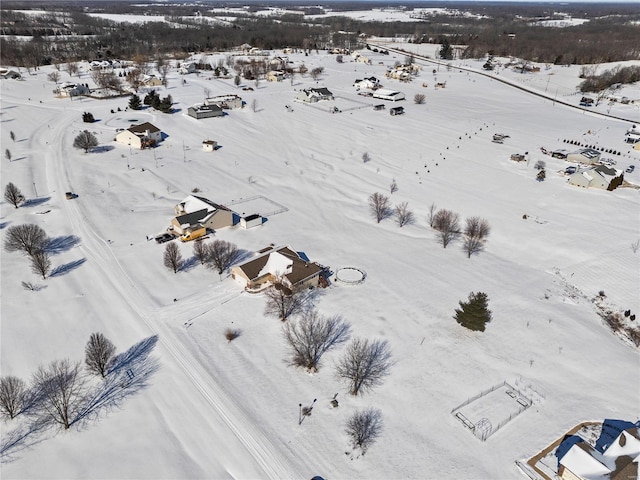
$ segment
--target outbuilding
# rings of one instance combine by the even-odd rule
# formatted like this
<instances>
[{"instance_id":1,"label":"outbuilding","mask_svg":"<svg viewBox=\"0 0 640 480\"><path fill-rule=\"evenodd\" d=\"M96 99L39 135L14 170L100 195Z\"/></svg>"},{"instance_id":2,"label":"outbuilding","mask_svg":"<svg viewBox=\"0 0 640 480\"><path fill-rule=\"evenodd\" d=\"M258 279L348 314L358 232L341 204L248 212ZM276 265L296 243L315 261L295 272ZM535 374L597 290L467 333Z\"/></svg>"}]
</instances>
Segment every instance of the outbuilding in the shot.
<instances>
[{"instance_id":1,"label":"outbuilding","mask_svg":"<svg viewBox=\"0 0 640 480\"><path fill-rule=\"evenodd\" d=\"M241 228L247 229L258 226L262 225L263 221L263 217L258 214L253 214L241 218L240 222Z\"/></svg>"},{"instance_id":2,"label":"outbuilding","mask_svg":"<svg viewBox=\"0 0 640 480\"><path fill-rule=\"evenodd\" d=\"M397 91L385 89L378 89L373 93L373 97L384 100L395 101L404 100L405 98L404 93Z\"/></svg>"},{"instance_id":3,"label":"outbuilding","mask_svg":"<svg viewBox=\"0 0 640 480\"><path fill-rule=\"evenodd\" d=\"M203 140L202 145L203 151L209 152L213 152L216 148L217 146L217 142L212 140Z\"/></svg>"},{"instance_id":4,"label":"outbuilding","mask_svg":"<svg viewBox=\"0 0 640 480\"><path fill-rule=\"evenodd\" d=\"M213 104L208 105L202 104L198 104L188 108L187 112L189 116L198 119L224 116L223 109L219 105Z\"/></svg>"},{"instance_id":5,"label":"outbuilding","mask_svg":"<svg viewBox=\"0 0 640 480\"><path fill-rule=\"evenodd\" d=\"M598 164L600 160L601 154L599 151L591 148L586 148L570 153L566 156L566 160L570 162L580 163L589 165Z\"/></svg>"},{"instance_id":6,"label":"outbuilding","mask_svg":"<svg viewBox=\"0 0 640 480\"><path fill-rule=\"evenodd\" d=\"M402 107L394 107L390 109L390 115L392 115L392 116L404 114L404 108Z\"/></svg>"}]
</instances>

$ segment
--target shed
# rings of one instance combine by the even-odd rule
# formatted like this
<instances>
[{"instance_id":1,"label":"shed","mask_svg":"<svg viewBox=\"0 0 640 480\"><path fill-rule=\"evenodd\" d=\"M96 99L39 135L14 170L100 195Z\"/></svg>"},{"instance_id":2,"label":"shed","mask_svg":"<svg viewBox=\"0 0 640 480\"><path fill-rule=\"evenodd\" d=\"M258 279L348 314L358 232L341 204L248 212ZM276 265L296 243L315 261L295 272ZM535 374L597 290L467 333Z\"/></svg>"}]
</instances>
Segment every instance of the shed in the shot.
<instances>
[{"instance_id":1,"label":"shed","mask_svg":"<svg viewBox=\"0 0 640 480\"><path fill-rule=\"evenodd\" d=\"M390 109L390 115L392 115L392 116L404 114L404 108L402 107L394 107Z\"/></svg>"},{"instance_id":2,"label":"shed","mask_svg":"<svg viewBox=\"0 0 640 480\"><path fill-rule=\"evenodd\" d=\"M220 117L225 115L221 107L215 104L207 105L199 104L188 108L187 112L189 116L198 119L214 117Z\"/></svg>"},{"instance_id":3,"label":"shed","mask_svg":"<svg viewBox=\"0 0 640 480\"><path fill-rule=\"evenodd\" d=\"M386 109L384 104L378 104L373 106L373 109L377 111Z\"/></svg>"},{"instance_id":4,"label":"shed","mask_svg":"<svg viewBox=\"0 0 640 480\"><path fill-rule=\"evenodd\" d=\"M253 227L262 225L263 221L263 217L258 214L252 214L241 218L240 222L241 228L248 229Z\"/></svg>"},{"instance_id":5,"label":"shed","mask_svg":"<svg viewBox=\"0 0 640 480\"><path fill-rule=\"evenodd\" d=\"M204 140L202 143L202 147L204 151L211 152L215 150L217 146L217 142L212 140Z\"/></svg>"},{"instance_id":6,"label":"shed","mask_svg":"<svg viewBox=\"0 0 640 480\"><path fill-rule=\"evenodd\" d=\"M397 91L390 90L384 89L379 89L373 93L373 97L384 100L396 101L405 99L404 93Z\"/></svg>"}]
</instances>

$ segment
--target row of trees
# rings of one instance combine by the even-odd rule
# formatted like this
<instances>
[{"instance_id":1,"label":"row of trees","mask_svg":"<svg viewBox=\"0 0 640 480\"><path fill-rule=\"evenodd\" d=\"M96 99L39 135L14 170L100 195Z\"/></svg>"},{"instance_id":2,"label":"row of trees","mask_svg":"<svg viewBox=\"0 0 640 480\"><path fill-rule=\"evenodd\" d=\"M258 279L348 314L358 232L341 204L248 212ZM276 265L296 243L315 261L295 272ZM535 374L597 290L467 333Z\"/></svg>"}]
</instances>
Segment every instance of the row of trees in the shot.
<instances>
[{"instance_id":1,"label":"row of trees","mask_svg":"<svg viewBox=\"0 0 640 480\"><path fill-rule=\"evenodd\" d=\"M415 217L413 212L409 209L408 202L402 202L392 207L390 198L382 193L377 192L369 196L368 203L371 216L379 223L384 220L391 217L395 217L395 220L399 227L411 224L415 222ZM397 186L393 181L391 188L392 193L397 190Z\"/></svg>"},{"instance_id":2,"label":"row of trees","mask_svg":"<svg viewBox=\"0 0 640 480\"><path fill-rule=\"evenodd\" d=\"M216 271L220 276L241 257L242 253L235 244L219 239L209 242L202 240L195 240L193 247L193 253L195 258L203 265ZM185 263L179 248L178 244L172 241L166 245L163 256L163 262L165 267L176 273L184 267Z\"/></svg>"},{"instance_id":3,"label":"row of trees","mask_svg":"<svg viewBox=\"0 0 640 480\"><path fill-rule=\"evenodd\" d=\"M16 251L22 252L28 256L31 264L32 271L45 279L50 272L52 267L51 256L47 249L48 238L44 230L40 227L34 224L24 224L9 227L6 234L5 243L5 250L12 252Z\"/></svg>"}]
</instances>

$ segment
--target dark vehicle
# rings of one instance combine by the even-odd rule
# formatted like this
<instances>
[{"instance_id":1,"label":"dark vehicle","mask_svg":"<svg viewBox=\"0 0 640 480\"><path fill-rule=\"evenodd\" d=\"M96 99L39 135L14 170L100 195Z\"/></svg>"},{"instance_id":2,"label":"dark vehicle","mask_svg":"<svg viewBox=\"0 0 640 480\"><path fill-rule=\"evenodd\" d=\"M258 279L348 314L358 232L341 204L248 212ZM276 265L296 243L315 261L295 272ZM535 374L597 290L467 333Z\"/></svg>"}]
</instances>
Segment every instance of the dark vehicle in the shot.
<instances>
[{"instance_id":1,"label":"dark vehicle","mask_svg":"<svg viewBox=\"0 0 640 480\"><path fill-rule=\"evenodd\" d=\"M168 233L164 233L155 237L155 241L159 244L165 243L174 239L176 237L173 235Z\"/></svg>"},{"instance_id":2,"label":"dark vehicle","mask_svg":"<svg viewBox=\"0 0 640 480\"><path fill-rule=\"evenodd\" d=\"M576 167L574 166L570 166L565 169L565 174L572 174L576 173Z\"/></svg>"},{"instance_id":3,"label":"dark vehicle","mask_svg":"<svg viewBox=\"0 0 640 480\"><path fill-rule=\"evenodd\" d=\"M78 195L72 192L66 192L65 195L66 199L74 199L78 197Z\"/></svg>"},{"instance_id":4,"label":"dark vehicle","mask_svg":"<svg viewBox=\"0 0 640 480\"><path fill-rule=\"evenodd\" d=\"M629 165L625 171L627 173L632 173L634 171L635 167L634 165Z\"/></svg>"},{"instance_id":5,"label":"dark vehicle","mask_svg":"<svg viewBox=\"0 0 640 480\"><path fill-rule=\"evenodd\" d=\"M568 154L568 151L563 149L559 149L552 152L551 155L554 158L562 159L566 159Z\"/></svg>"}]
</instances>

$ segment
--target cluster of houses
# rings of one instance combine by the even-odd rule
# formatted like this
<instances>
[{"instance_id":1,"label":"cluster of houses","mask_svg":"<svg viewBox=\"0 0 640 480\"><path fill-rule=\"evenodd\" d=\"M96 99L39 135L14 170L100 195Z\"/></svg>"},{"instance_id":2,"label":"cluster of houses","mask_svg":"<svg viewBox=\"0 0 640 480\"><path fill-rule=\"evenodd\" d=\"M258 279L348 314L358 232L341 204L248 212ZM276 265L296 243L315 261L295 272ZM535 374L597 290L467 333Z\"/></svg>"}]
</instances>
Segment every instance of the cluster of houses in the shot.
<instances>
[{"instance_id":1,"label":"cluster of houses","mask_svg":"<svg viewBox=\"0 0 640 480\"><path fill-rule=\"evenodd\" d=\"M309 260L302 252L297 252L289 246L277 246L272 245L258 251L249 259L231 268L231 277L249 292L255 293L262 291L277 282L292 291L326 285L324 274L327 270L324 266ZM206 232L239 225L244 229L262 225L264 218L257 214L241 217L229 208L200 196L190 195L174 207L174 216L167 231L174 236L185 240L198 239L197 232Z\"/></svg>"},{"instance_id":2,"label":"cluster of houses","mask_svg":"<svg viewBox=\"0 0 640 480\"><path fill-rule=\"evenodd\" d=\"M597 188L612 191L624 182L624 172L609 165L601 164L601 152L590 148L586 148L566 154L566 160L570 162L576 162L579 166L574 172L569 174L568 181L569 184L586 188Z\"/></svg>"},{"instance_id":3,"label":"cluster of houses","mask_svg":"<svg viewBox=\"0 0 640 480\"><path fill-rule=\"evenodd\" d=\"M118 60L94 60L89 63L89 70L110 70L118 68L122 68L126 66L126 62Z\"/></svg>"},{"instance_id":4,"label":"cluster of houses","mask_svg":"<svg viewBox=\"0 0 640 480\"><path fill-rule=\"evenodd\" d=\"M406 64L404 65L399 65L395 67L388 69L385 74L385 78L396 79L402 81L410 81L413 76L418 74L421 68L418 64Z\"/></svg>"},{"instance_id":5,"label":"cluster of houses","mask_svg":"<svg viewBox=\"0 0 640 480\"><path fill-rule=\"evenodd\" d=\"M601 433L594 446L577 435L568 435L562 440L555 453L558 460L558 478L565 480L599 480L603 479L616 480L638 480L638 464L640 460L640 422L633 423L625 421L608 419L603 422Z\"/></svg>"}]
</instances>

